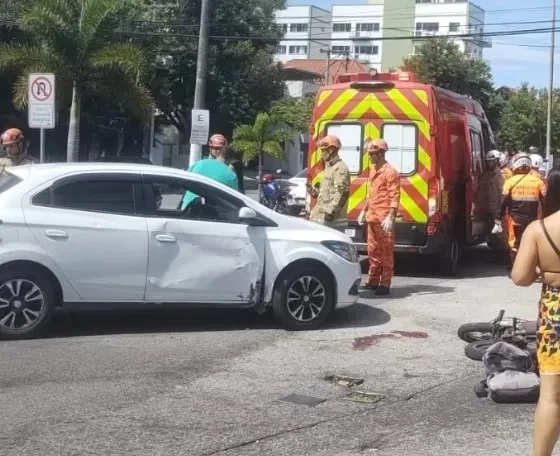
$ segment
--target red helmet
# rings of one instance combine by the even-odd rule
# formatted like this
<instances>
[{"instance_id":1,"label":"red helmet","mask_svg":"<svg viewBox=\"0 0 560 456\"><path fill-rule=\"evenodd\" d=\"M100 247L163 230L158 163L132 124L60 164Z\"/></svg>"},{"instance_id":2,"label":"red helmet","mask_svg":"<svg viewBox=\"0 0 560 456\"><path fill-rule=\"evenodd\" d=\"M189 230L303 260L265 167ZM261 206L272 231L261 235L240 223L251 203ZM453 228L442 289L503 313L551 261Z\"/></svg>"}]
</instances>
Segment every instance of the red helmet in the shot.
<instances>
[{"instance_id":1,"label":"red helmet","mask_svg":"<svg viewBox=\"0 0 560 456\"><path fill-rule=\"evenodd\" d=\"M19 129L15 128L10 128L3 133L0 137L0 145L7 145L16 144L22 142L24 138L23 133Z\"/></svg>"},{"instance_id":2,"label":"red helmet","mask_svg":"<svg viewBox=\"0 0 560 456\"><path fill-rule=\"evenodd\" d=\"M224 135L220 134L215 134L210 137L208 144L209 147L216 148L220 148L228 145L228 142Z\"/></svg>"},{"instance_id":3,"label":"red helmet","mask_svg":"<svg viewBox=\"0 0 560 456\"><path fill-rule=\"evenodd\" d=\"M272 174L268 173L263 176L263 181L268 183L273 181L273 177Z\"/></svg>"}]
</instances>

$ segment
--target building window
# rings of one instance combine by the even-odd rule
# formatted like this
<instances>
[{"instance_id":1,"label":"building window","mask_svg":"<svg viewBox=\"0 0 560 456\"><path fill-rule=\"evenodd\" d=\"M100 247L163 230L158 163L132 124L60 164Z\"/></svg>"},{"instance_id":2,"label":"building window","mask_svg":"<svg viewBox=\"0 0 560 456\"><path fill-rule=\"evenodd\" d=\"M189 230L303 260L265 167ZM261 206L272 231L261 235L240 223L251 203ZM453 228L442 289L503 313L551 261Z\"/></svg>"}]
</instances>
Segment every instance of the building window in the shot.
<instances>
[{"instance_id":1,"label":"building window","mask_svg":"<svg viewBox=\"0 0 560 456\"><path fill-rule=\"evenodd\" d=\"M351 32L351 23L334 23L333 26L333 32Z\"/></svg>"},{"instance_id":2,"label":"building window","mask_svg":"<svg viewBox=\"0 0 560 456\"><path fill-rule=\"evenodd\" d=\"M376 32L380 30L380 24L378 23L357 23L356 26L356 31L371 32Z\"/></svg>"},{"instance_id":3,"label":"building window","mask_svg":"<svg viewBox=\"0 0 560 456\"><path fill-rule=\"evenodd\" d=\"M458 22L452 22L450 23L449 24L449 32L457 32L459 31L460 23Z\"/></svg>"},{"instance_id":4,"label":"building window","mask_svg":"<svg viewBox=\"0 0 560 456\"><path fill-rule=\"evenodd\" d=\"M299 46L289 46L289 54L296 55L306 55L307 53L308 47L306 46L301 45Z\"/></svg>"},{"instance_id":5,"label":"building window","mask_svg":"<svg viewBox=\"0 0 560 456\"><path fill-rule=\"evenodd\" d=\"M308 30L308 24L306 23L292 23L294 24L290 24L290 32L307 32Z\"/></svg>"},{"instance_id":6,"label":"building window","mask_svg":"<svg viewBox=\"0 0 560 456\"><path fill-rule=\"evenodd\" d=\"M277 26L280 33L285 34L287 33L288 29L288 24L278 24Z\"/></svg>"},{"instance_id":7,"label":"building window","mask_svg":"<svg viewBox=\"0 0 560 456\"><path fill-rule=\"evenodd\" d=\"M379 50L378 46L356 46L355 48L355 52L356 54L369 55L377 55L379 51Z\"/></svg>"},{"instance_id":8,"label":"building window","mask_svg":"<svg viewBox=\"0 0 560 456\"><path fill-rule=\"evenodd\" d=\"M287 47L284 45L278 45L276 48L276 54L286 54Z\"/></svg>"},{"instance_id":9,"label":"building window","mask_svg":"<svg viewBox=\"0 0 560 456\"><path fill-rule=\"evenodd\" d=\"M432 33L439 31L439 23L437 22L427 22L425 23L419 22L417 23L416 24L416 29L417 35L422 35L424 31L425 32Z\"/></svg>"},{"instance_id":10,"label":"building window","mask_svg":"<svg viewBox=\"0 0 560 456\"><path fill-rule=\"evenodd\" d=\"M332 46L331 51L333 54L337 54L341 55L348 54L350 51L350 46Z\"/></svg>"}]
</instances>

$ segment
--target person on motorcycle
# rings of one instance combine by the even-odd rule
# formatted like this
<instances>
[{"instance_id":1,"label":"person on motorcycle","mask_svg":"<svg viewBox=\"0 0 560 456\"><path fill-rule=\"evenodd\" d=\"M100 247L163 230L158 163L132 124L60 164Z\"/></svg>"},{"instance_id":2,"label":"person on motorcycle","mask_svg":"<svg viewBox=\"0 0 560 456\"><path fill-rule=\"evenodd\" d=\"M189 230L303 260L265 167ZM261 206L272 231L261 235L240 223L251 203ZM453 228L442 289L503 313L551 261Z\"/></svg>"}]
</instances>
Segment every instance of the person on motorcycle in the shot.
<instances>
[{"instance_id":1,"label":"person on motorcycle","mask_svg":"<svg viewBox=\"0 0 560 456\"><path fill-rule=\"evenodd\" d=\"M333 135L327 135L319 141L318 145L321 150L322 158L325 164L322 181L318 190L307 182L307 190L312 197L318 199L310 214L310 220L329 226L340 231L346 230L348 223L347 212L350 184L350 175L348 167L340 157L339 152L342 146L338 137Z\"/></svg>"},{"instance_id":2,"label":"person on motorcycle","mask_svg":"<svg viewBox=\"0 0 560 456\"><path fill-rule=\"evenodd\" d=\"M508 211L511 219L510 225L507 227L511 261L513 265L518 251L522 236L525 230L530 223L538 219L539 209L539 205L542 206L546 192L545 183L531 172L532 163L529 154L525 153L519 153L513 159L512 164L512 168L514 175L506 181L503 187L502 198L502 202L499 217L496 219L494 229L491 231L495 234L503 232L501 220Z\"/></svg>"},{"instance_id":3,"label":"person on motorcycle","mask_svg":"<svg viewBox=\"0 0 560 456\"><path fill-rule=\"evenodd\" d=\"M474 209L474 219L485 224L486 228L485 232L491 232L494 225L494 222L500 214L501 204L501 196L505 180L499 167L499 161L501 157L500 151L492 150L485 155L485 171L480 177L478 187L474 198L475 202ZM502 234L498 235L492 233L491 237L493 250L496 252L507 252L506 244ZM503 255L499 253L500 259Z\"/></svg>"},{"instance_id":4,"label":"person on motorcycle","mask_svg":"<svg viewBox=\"0 0 560 456\"><path fill-rule=\"evenodd\" d=\"M513 173L509 166L510 164L510 159L508 153L504 152L502 152L501 154L500 152L499 164L503 178L504 178L504 182L508 179L513 176Z\"/></svg>"},{"instance_id":5,"label":"person on motorcycle","mask_svg":"<svg viewBox=\"0 0 560 456\"><path fill-rule=\"evenodd\" d=\"M14 128L10 128L3 133L0 137L0 143L7 155L5 159L0 159L2 167L11 166L18 166L36 163L36 159L28 155L24 142L24 136L20 129Z\"/></svg>"}]
</instances>

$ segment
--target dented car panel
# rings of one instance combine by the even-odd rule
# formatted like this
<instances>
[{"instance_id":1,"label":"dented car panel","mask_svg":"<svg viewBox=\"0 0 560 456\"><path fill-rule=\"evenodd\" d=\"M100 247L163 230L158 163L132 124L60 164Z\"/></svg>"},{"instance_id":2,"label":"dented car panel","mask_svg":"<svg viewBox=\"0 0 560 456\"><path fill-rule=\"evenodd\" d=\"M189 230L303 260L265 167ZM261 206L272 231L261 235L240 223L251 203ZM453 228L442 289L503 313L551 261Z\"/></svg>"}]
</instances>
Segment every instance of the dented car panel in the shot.
<instances>
[{"instance_id":1,"label":"dented car panel","mask_svg":"<svg viewBox=\"0 0 560 456\"><path fill-rule=\"evenodd\" d=\"M167 302L254 303L259 290L264 268L264 230L241 224L231 224L181 219L148 218L149 252L146 292L146 300Z\"/></svg>"}]
</instances>

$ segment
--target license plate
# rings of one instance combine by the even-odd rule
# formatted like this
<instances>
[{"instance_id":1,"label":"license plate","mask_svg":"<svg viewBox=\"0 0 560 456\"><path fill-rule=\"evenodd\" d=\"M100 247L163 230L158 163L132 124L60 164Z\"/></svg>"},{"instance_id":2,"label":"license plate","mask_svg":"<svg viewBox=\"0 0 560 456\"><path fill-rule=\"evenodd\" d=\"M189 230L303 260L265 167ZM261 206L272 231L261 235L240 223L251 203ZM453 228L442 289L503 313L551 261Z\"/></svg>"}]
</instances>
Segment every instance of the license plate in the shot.
<instances>
[{"instance_id":1,"label":"license plate","mask_svg":"<svg viewBox=\"0 0 560 456\"><path fill-rule=\"evenodd\" d=\"M354 229L346 229L345 232L346 235L350 237L354 237L356 234L356 230Z\"/></svg>"}]
</instances>

